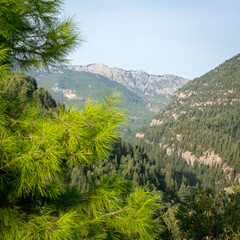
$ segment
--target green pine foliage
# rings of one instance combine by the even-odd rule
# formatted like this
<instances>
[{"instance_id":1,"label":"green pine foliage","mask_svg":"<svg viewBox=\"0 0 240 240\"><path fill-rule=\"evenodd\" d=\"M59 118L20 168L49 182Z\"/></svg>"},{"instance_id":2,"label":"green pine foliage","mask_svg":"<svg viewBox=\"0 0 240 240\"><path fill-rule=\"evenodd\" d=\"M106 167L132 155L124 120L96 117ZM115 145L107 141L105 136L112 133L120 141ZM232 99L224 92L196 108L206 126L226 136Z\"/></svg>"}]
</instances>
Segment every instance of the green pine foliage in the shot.
<instances>
[{"instance_id":1,"label":"green pine foliage","mask_svg":"<svg viewBox=\"0 0 240 240\"><path fill-rule=\"evenodd\" d=\"M88 102L82 111L67 110L59 106L55 111L48 111L49 98L43 104L33 97L38 90L35 84L35 80L23 74L14 73L5 83L1 93L0 130L1 137L0 154L0 207L1 211L0 222L0 239L152 239L159 234L159 220L154 214L160 207L161 196L156 193L152 193L141 187L132 188L128 181L115 177L102 179L97 183L93 182L87 191L83 192L77 191L67 184L69 168L82 164L92 164L108 156L113 143L118 136L118 132L125 115L114 106L115 96L107 96L105 103Z\"/></svg>"},{"instance_id":2,"label":"green pine foliage","mask_svg":"<svg viewBox=\"0 0 240 240\"><path fill-rule=\"evenodd\" d=\"M0 0L0 48L1 54L0 61L2 61L7 52L8 56L0 67L6 69L7 66L15 67L22 67L26 69L30 66L34 65L35 66L40 65L49 66L49 64L61 64L66 63L66 57L69 53L74 48L81 42L78 31L72 18L60 19L62 0L52 0L48 1L44 0L30 1L32 0Z\"/></svg>"},{"instance_id":3,"label":"green pine foliage","mask_svg":"<svg viewBox=\"0 0 240 240\"><path fill-rule=\"evenodd\" d=\"M52 182L57 182L62 181L60 177L64 170L63 166L73 165L79 162L85 162L89 163L106 157L111 146L111 142L117 137L117 130L119 123L123 120L124 116L122 112L117 112L114 106L112 106L112 96L104 104L92 103L89 102L84 110L79 113L73 110L69 111L61 108L54 118L41 114L41 109L31 107L31 103L27 105L25 100L19 103L23 110L21 113L17 112L8 101L2 98L2 105L1 117L2 121L1 142L1 168L6 174L2 174L3 188L8 188L8 179L12 179L7 173L12 173L14 177L15 186L20 195L25 194L29 195L39 194L40 197L45 194L46 190L43 190ZM35 177L29 176L29 172L35 173ZM20 101L22 94L20 91L18 102ZM44 181L49 178L49 184ZM25 90L24 85L21 89ZM13 140L11 144L8 143Z\"/></svg>"},{"instance_id":4,"label":"green pine foliage","mask_svg":"<svg viewBox=\"0 0 240 240\"><path fill-rule=\"evenodd\" d=\"M9 67L6 61L7 61L9 49L4 47L4 45L2 44L0 44L0 78L3 78L8 72Z\"/></svg>"}]
</instances>

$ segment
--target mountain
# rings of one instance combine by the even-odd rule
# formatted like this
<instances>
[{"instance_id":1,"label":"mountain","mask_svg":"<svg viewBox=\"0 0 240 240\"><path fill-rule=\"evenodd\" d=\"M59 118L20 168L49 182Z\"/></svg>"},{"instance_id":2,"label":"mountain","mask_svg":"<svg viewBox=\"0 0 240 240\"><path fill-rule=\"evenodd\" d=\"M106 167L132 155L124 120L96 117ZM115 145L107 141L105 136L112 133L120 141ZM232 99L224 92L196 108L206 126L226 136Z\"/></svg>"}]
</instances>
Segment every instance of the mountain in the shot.
<instances>
[{"instance_id":1,"label":"mountain","mask_svg":"<svg viewBox=\"0 0 240 240\"><path fill-rule=\"evenodd\" d=\"M73 66L69 66L68 68L75 71L81 71L95 73L102 75L125 86L129 89L133 91L141 91L147 94L155 93L160 94L168 94L172 95L174 91L175 91L180 87L184 85L188 80L183 78L168 74L164 75L150 75L142 70L130 71L125 70L117 68L111 68L103 64L91 64L86 66L77 65Z\"/></svg>"},{"instance_id":2,"label":"mountain","mask_svg":"<svg viewBox=\"0 0 240 240\"><path fill-rule=\"evenodd\" d=\"M30 74L36 78L39 87L43 87L50 92L54 99L70 108L75 107L79 109L83 107L85 103L89 98L97 100L104 101L104 96L106 96L106 93L111 95L116 92L121 92L120 101L120 107L126 109L129 117L124 127L123 137L130 141L134 138L137 130L142 126L151 120L154 115L154 113L150 111L146 101L139 96L128 89L124 86L105 77L100 75L87 72L77 72L69 70L65 70L64 72L48 73L44 72L32 74Z\"/></svg>"},{"instance_id":3,"label":"mountain","mask_svg":"<svg viewBox=\"0 0 240 240\"><path fill-rule=\"evenodd\" d=\"M188 80L184 78L173 75L168 74L164 75L152 75L145 72L141 70L131 71L133 70L125 70L117 68L111 68L103 64L90 64L85 66L80 65L68 66L69 69L76 71L82 71L94 73L102 75L108 78L113 81L117 82L123 85L141 97L147 102L149 110L156 113L164 106L168 103L174 91L175 91L184 85Z\"/></svg>"},{"instance_id":4,"label":"mountain","mask_svg":"<svg viewBox=\"0 0 240 240\"><path fill-rule=\"evenodd\" d=\"M132 141L138 129L151 120L154 115L159 111L161 107L166 106L170 99L171 88L176 88L183 85L187 80L182 78L170 75L159 76L155 75L149 75L142 71L126 71L115 68L112 69L102 64L93 64L86 66L68 66L67 69L52 67L49 72L43 71L32 71L30 74L35 77L40 87L43 87L48 90L57 101L71 107L74 106L78 108L83 106L87 98L102 99L106 92L110 94L115 91L122 92L121 102L122 102L121 106L128 110L129 119L124 129L125 134L123 136L125 140Z\"/></svg>"},{"instance_id":5,"label":"mountain","mask_svg":"<svg viewBox=\"0 0 240 240\"><path fill-rule=\"evenodd\" d=\"M144 126L136 135L137 140L148 149L157 158L156 152L164 152L173 161L179 158L187 162L188 166L202 170L203 165L208 166L209 171L200 173L204 175L205 180L201 179L212 186L219 185L226 187L230 186L234 182L240 182L240 54L239 54L204 75L189 82L183 87L176 91L167 107L163 108L152 120L149 124Z\"/></svg>"}]
</instances>

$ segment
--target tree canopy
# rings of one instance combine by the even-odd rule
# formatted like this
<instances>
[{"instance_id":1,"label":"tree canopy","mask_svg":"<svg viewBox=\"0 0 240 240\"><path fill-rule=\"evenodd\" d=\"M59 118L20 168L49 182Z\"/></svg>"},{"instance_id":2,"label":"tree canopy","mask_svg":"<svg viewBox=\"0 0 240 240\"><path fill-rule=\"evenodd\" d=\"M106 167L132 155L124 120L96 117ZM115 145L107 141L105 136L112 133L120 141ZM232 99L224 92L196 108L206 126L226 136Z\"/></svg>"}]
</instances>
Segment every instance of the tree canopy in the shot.
<instances>
[{"instance_id":1,"label":"tree canopy","mask_svg":"<svg viewBox=\"0 0 240 240\"><path fill-rule=\"evenodd\" d=\"M44 89L38 89L34 79L21 73L11 73L9 67L19 67L27 69L31 66L49 65L53 63L60 64L66 62L65 58L68 53L79 41L79 36L71 18L60 22L59 17L62 2L58 0L0 0L0 69L2 78L0 92L0 218L0 239L15 239L118 239L154 239L159 233L158 218L154 215L159 208L161 197L158 193L152 193L141 187L133 187L129 182L120 177L103 178L98 184L93 183L87 192L82 193L67 184L69 169L81 163L89 164L100 161L108 156L114 142L119 136L119 129L125 117L124 112L118 109L115 104L115 96L107 96L103 103L88 101L86 105L81 111L70 110L58 105Z\"/></svg>"},{"instance_id":2,"label":"tree canopy","mask_svg":"<svg viewBox=\"0 0 240 240\"><path fill-rule=\"evenodd\" d=\"M48 66L51 64L62 64L67 62L66 56L81 42L80 34L72 18L63 19L60 17L62 2L61 0L0 0L0 70L6 70L7 66L24 68L26 69L30 66Z\"/></svg>"}]
</instances>

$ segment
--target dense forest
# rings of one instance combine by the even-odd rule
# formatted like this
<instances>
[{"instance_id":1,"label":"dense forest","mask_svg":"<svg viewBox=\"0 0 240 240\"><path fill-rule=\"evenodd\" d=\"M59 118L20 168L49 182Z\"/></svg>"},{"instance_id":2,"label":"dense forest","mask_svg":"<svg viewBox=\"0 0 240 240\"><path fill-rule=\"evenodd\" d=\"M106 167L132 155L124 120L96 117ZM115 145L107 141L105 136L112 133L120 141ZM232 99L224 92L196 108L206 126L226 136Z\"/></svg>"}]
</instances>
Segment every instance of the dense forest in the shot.
<instances>
[{"instance_id":1,"label":"dense forest","mask_svg":"<svg viewBox=\"0 0 240 240\"><path fill-rule=\"evenodd\" d=\"M240 144L240 127L239 122L240 114L240 55L238 54L208 73L199 78L190 81L183 87L175 93L168 106L162 109L154 119L150 125L145 125L140 131L144 136L139 142L149 151L151 156L158 159L161 154L169 155L174 160L170 163L173 164L175 158L180 158L187 162L190 168L197 170L196 174L202 179L202 184L209 187L220 189L230 187L233 182L240 183ZM209 170L202 170L205 168L209 168ZM203 165L211 166L210 168ZM199 167L194 165L200 165Z\"/></svg>"},{"instance_id":2,"label":"dense forest","mask_svg":"<svg viewBox=\"0 0 240 240\"><path fill-rule=\"evenodd\" d=\"M202 179L197 173L201 169L203 177L214 169L209 166L196 164L191 167L182 158L160 152L155 156L144 147L123 142L119 137L125 118L124 111L118 108L114 94L105 97L104 102L90 100L79 110L69 109L55 101L47 91L38 87L35 79L15 69L27 70L31 67L47 67L51 64L64 64L67 53L82 41L72 19L60 19L61 1L43 1L0 0L0 152L0 239L40 239L110 239L240 239L240 190L239 185L232 186L232 192L207 188Z\"/></svg>"},{"instance_id":3,"label":"dense forest","mask_svg":"<svg viewBox=\"0 0 240 240\"><path fill-rule=\"evenodd\" d=\"M75 159L72 155L76 155L79 147L76 141L82 140L85 134L93 134L82 130L88 126L82 126L75 132L73 122L76 112L65 110L63 106L57 105L49 93L42 89L37 89L36 80L23 74L12 73L7 80L2 82L1 101L1 202L1 239L29 239L89 239L93 238L104 239L177 239L187 237L197 239L202 239L206 236L218 236L223 239L237 236L239 216L239 207L238 198L240 193L237 187L232 195L225 192L216 192L188 185L188 181L200 186L201 182L188 167L187 163L179 159L180 164L166 164L162 155L162 162L150 158L143 147L127 143L116 139L108 156L103 152L96 159L80 156ZM80 226L90 225L83 233ZM70 125L73 132L68 136L65 132L69 130ZM81 155L84 155L83 146L81 146ZM145 228L146 233L141 233L141 228ZM80 211L81 217L74 215ZM206 166L202 171L208 171ZM82 112L85 117L87 112ZM98 134L102 134L102 128ZM193 214L189 214L190 208ZM202 221L198 221L201 215ZM58 157L61 162L57 163ZM54 226L49 225L50 221ZM77 164L72 163L77 160Z\"/></svg>"}]
</instances>

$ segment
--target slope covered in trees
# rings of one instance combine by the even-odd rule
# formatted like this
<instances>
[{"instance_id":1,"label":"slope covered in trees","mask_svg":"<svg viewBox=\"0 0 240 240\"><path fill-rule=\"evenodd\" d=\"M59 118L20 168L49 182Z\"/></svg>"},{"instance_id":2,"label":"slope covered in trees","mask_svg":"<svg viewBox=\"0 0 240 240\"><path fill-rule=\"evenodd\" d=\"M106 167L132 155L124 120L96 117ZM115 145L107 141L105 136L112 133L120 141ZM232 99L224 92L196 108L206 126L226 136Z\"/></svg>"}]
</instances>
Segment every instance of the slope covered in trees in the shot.
<instances>
[{"instance_id":1,"label":"slope covered in trees","mask_svg":"<svg viewBox=\"0 0 240 240\"><path fill-rule=\"evenodd\" d=\"M189 165L207 165L212 166L211 181L212 188L217 185L226 186L231 186L233 182L239 182L240 164L240 127L239 123L240 115L240 54L236 56L222 64L218 67L201 77L189 82L177 92L174 95L168 106L160 111L150 124L145 126L139 134L141 143L150 150L152 156L157 157L157 152L165 152L167 155L181 158L187 161ZM209 183L209 179L206 175L205 184Z\"/></svg>"},{"instance_id":2,"label":"slope covered in trees","mask_svg":"<svg viewBox=\"0 0 240 240\"><path fill-rule=\"evenodd\" d=\"M238 200L240 191L239 186L233 187L234 193L228 194L224 191L216 191L199 187L189 186L187 177L194 176L194 172L185 175L181 177L177 164L173 166L169 164L164 168L160 167L162 163L151 159L149 157L142 147L131 145L118 140L115 145L111 154L108 159L93 165L82 164L69 170L68 183L70 187L83 193L89 191L92 185L98 183L102 177L107 178L115 177L120 175L130 180L135 187L143 185L147 185L148 189L156 191L161 191L163 196L163 202L161 210L158 212L160 222L165 225L165 228L159 225L162 230L161 235L154 239L204 239L208 238L219 239L239 239L240 205Z\"/></svg>"}]
</instances>

